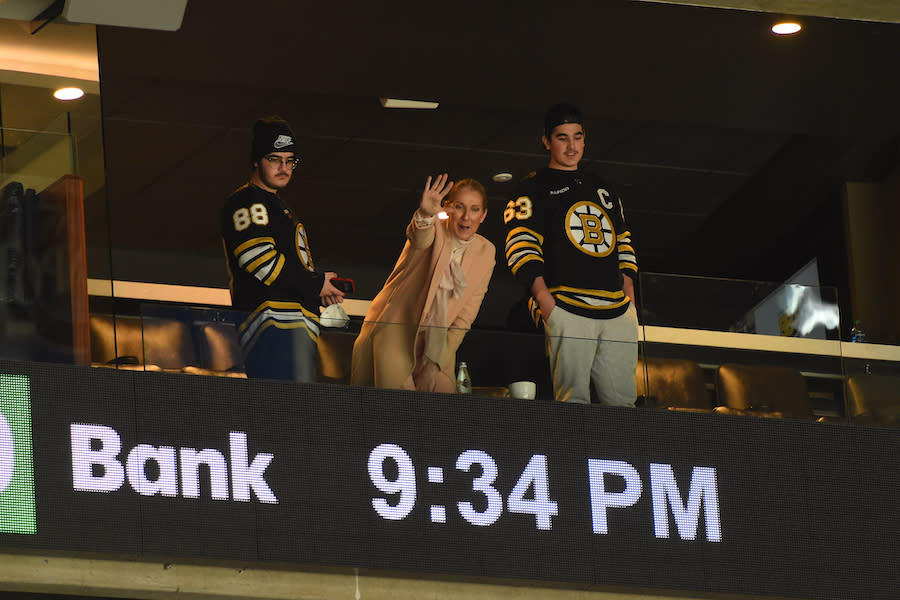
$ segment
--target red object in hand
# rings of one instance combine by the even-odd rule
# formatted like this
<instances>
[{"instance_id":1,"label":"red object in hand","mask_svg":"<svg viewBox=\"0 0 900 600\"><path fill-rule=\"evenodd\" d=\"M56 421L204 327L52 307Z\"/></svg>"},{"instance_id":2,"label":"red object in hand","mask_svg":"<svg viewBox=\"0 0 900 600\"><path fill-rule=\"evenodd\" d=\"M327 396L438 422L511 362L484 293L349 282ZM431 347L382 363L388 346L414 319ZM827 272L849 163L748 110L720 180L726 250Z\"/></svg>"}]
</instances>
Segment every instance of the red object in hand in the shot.
<instances>
[{"instance_id":1,"label":"red object in hand","mask_svg":"<svg viewBox=\"0 0 900 600\"><path fill-rule=\"evenodd\" d=\"M334 277L328 281L336 288L342 292L346 294L350 294L354 293L355 289L355 285L353 279L346 278Z\"/></svg>"}]
</instances>

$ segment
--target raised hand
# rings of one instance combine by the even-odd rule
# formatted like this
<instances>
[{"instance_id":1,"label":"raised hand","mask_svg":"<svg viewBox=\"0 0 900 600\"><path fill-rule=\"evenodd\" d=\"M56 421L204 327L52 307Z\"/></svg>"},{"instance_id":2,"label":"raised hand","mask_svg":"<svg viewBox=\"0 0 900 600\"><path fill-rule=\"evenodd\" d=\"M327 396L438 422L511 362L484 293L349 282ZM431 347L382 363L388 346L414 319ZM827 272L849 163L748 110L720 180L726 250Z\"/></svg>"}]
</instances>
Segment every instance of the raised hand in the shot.
<instances>
[{"instance_id":1,"label":"raised hand","mask_svg":"<svg viewBox=\"0 0 900 600\"><path fill-rule=\"evenodd\" d=\"M435 178L433 182L431 175L427 178L419 209L420 213L428 217L436 215L441 209L442 200L446 197L453 185L454 181L448 181L448 174L442 173Z\"/></svg>"}]
</instances>

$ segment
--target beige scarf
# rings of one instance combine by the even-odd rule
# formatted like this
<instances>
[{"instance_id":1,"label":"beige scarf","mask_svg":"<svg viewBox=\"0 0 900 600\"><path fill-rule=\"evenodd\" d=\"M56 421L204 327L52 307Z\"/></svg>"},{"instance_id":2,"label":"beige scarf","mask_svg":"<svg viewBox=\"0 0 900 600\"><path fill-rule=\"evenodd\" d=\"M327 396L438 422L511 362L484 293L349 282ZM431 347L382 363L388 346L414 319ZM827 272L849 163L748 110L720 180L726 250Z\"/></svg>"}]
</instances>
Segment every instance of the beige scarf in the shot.
<instances>
[{"instance_id":1,"label":"beige scarf","mask_svg":"<svg viewBox=\"0 0 900 600\"><path fill-rule=\"evenodd\" d=\"M450 299L460 298L465 292L467 285L464 271L461 263L465 252L474 239L463 241L457 238L450 233L451 246L450 257L447 267L443 273L434 297L430 310L423 321L425 341L425 356L439 365L446 345L447 328L449 324L447 320L447 309Z\"/></svg>"}]
</instances>

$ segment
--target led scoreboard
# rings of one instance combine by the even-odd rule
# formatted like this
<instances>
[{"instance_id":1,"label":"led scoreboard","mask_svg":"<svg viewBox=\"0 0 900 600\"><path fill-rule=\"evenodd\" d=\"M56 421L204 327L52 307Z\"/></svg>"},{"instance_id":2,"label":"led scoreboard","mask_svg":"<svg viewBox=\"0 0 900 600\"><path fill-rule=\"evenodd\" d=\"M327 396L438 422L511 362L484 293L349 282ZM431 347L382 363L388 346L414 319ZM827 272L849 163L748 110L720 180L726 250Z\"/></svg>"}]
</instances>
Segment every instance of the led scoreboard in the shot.
<instances>
[{"instance_id":1,"label":"led scoreboard","mask_svg":"<svg viewBox=\"0 0 900 600\"><path fill-rule=\"evenodd\" d=\"M827 598L895 598L898 582L900 518L900 436L893 430L802 422L339 387L0 362L0 545L6 547L208 561L361 567L438 577L442 575L540 580L546 585L579 583L685 591Z\"/></svg>"}]
</instances>

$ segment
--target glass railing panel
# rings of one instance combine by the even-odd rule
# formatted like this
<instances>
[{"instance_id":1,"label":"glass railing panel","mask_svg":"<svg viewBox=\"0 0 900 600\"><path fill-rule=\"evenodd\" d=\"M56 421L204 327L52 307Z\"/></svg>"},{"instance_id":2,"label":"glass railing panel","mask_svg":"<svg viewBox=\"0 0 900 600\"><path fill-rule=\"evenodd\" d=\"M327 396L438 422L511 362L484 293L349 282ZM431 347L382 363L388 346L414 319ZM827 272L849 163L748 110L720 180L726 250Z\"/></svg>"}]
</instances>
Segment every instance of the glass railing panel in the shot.
<instances>
[{"instance_id":1,"label":"glass railing panel","mask_svg":"<svg viewBox=\"0 0 900 600\"><path fill-rule=\"evenodd\" d=\"M897 364L891 360L843 359L839 341L731 331L641 325L639 343L611 341L609 345L623 344L620 354L637 351L637 366L633 371L636 405L642 408L759 417L775 417L894 426L892 403L872 395L885 387L896 374ZM430 339L456 347L455 355L448 352L437 359L452 391L460 362L466 363L473 396L497 396L528 395L533 383L535 401L550 402L555 398L551 365L546 353L547 339L541 332L527 333L478 328L467 331L426 327L401 323L366 323L355 315L345 322L318 323L319 333L314 347L315 375L305 381L324 384L406 389L415 387L413 342L418 339L420 355ZM143 302L133 314L115 316L117 342L108 358L95 348L95 364L168 372L237 377L247 377L240 337L251 314L226 308ZM569 337L566 343L592 345L594 339ZM589 390L592 402L597 402L596 390ZM856 382L852 391L847 390L850 378ZM744 385L733 390L735 380ZM376 371L387 373L377 380ZM845 372L845 364L855 367Z\"/></svg>"},{"instance_id":2,"label":"glass railing panel","mask_svg":"<svg viewBox=\"0 0 900 600\"><path fill-rule=\"evenodd\" d=\"M141 333L141 362L145 370L155 370L204 375L215 375L233 377L246 377L243 354L239 344L239 326L248 318L246 313L221 307L190 306L166 303L140 303L139 308L139 318Z\"/></svg>"},{"instance_id":3,"label":"glass railing panel","mask_svg":"<svg viewBox=\"0 0 900 600\"><path fill-rule=\"evenodd\" d=\"M686 404L685 396L713 399L713 410L763 416L789 414L797 418L846 420L848 416L844 392L845 369L839 337L840 318L836 288L799 283L795 280L779 283L696 277L650 273L641 275L639 311L643 335L642 364L648 397L662 407L680 408ZM742 382L741 393L730 393L728 386L736 379ZM776 409L792 398L792 394L800 399L784 410ZM689 394L686 387L696 390Z\"/></svg>"},{"instance_id":4,"label":"glass railing panel","mask_svg":"<svg viewBox=\"0 0 900 600\"><path fill-rule=\"evenodd\" d=\"M422 345L436 340L439 348L448 345L457 348L455 354L447 352L443 367L450 385L456 387L457 368L462 361L467 363L473 395L507 396L511 382L528 381L535 383L535 399L550 400L554 397L544 335L540 334L475 329L467 330L420 327L403 323L365 323L358 317L339 325L326 326L320 321L315 349L316 367L314 382L347 385L355 381L365 386L393 389L408 389L414 359L412 348L406 349L406 341L419 339ZM94 364L157 371L246 377L241 337L247 330L245 323L254 321L250 313L218 307L200 307L167 303L142 302L133 315L92 315L93 321L115 323L115 356L97 355ZM354 356L354 346L361 335L363 348ZM258 337L254 344L264 344L266 338ZM385 375L379 379L375 370ZM353 367L359 371L354 378ZM574 340L590 343L594 340Z\"/></svg>"},{"instance_id":5,"label":"glass railing panel","mask_svg":"<svg viewBox=\"0 0 900 600\"><path fill-rule=\"evenodd\" d=\"M319 357L328 380L346 384L347 370L356 371L349 381L367 386L394 389L408 389L417 385L422 389L432 389L434 374L427 371L430 364L439 365L443 384L453 386L461 364L465 362L473 395L505 397L520 396L526 399L549 401L554 400L553 372L547 354L547 340L542 333L527 333L474 328L467 330L426 327L401 323L352 321L345 329L323 328L319 340ZM570 336L560 339L576 354L592 354L597 339ZM583 374L584 388L564 393L569 401L588 400L595 394L589 383L590 364L586 364ZM608 354L620 354L613 346L622 343L622 353L638 354L637 343L607 340ZM629 386L634 384L634 370L629 373Z\"/></svg>"},{"instance_id":6,"label":"glass railing panel","mask_svg":"<svg viewBox=\"0 0 900 600\"><path fill-rule=\"evenodd\" d=\"M640 317L642 325L709 331L743 333L772 336L830 340L838 340L840 320L836 288L793 282L781 283L650 273L642 273L640 277Z\"/></svg>"}]
</instances>

